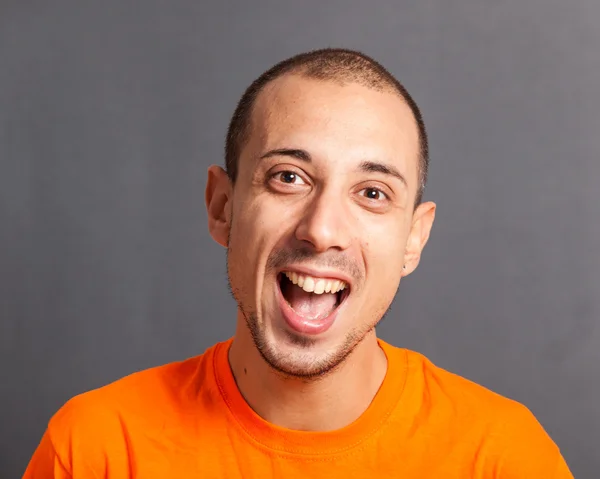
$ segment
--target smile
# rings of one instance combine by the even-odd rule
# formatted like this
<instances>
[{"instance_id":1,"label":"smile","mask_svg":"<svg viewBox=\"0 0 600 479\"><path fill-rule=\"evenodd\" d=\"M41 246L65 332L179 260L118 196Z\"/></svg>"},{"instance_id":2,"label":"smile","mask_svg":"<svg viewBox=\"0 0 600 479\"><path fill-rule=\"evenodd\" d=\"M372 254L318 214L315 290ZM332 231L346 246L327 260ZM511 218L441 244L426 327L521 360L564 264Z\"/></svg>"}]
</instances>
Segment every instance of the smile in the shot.
<instances>
[{"instance_id":1,"label":"smile","mask_svg":"<svg viewBox=\"0 0 600 479\"><path fill-rule=\"evenodd\" d=\"M350 294L350 288L348 283L342 279L314 276L294 271L283 271L277 276L280 295L280 307L287 324L296 332L308 334L319 334L330 328L334 322L340 307Z\"/></svg>"}]
</instances>

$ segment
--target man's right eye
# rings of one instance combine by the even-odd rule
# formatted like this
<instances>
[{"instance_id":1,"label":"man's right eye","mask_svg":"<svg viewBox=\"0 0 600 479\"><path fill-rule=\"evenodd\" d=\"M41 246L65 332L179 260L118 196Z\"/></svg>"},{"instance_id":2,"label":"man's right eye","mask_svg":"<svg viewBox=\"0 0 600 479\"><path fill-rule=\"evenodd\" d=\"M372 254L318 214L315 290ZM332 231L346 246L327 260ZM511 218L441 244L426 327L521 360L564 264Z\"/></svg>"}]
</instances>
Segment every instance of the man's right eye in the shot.
<instances>
[{"instance_id":1,"label":"man's right eye","mask_svg":"<svg viewBox=\"0 0 600 479\"><path fill-rule=\"evenodd\" d=\"M294 172L290 171L281 171L274 174L273 177L277 179L283 183L290 184L303 184L305 183L299 175Z\"/></svg>"}]
</instances>

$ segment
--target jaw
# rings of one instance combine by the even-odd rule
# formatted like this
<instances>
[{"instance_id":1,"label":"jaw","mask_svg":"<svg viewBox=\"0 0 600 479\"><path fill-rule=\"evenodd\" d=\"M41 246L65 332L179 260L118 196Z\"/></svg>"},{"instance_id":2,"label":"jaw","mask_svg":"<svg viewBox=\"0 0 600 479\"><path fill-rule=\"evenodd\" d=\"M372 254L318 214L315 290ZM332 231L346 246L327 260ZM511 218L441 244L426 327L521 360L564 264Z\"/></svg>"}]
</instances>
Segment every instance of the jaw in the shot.
<instances>
[{"instance_id":1,"label":"jaw","mask_svg":"<svg viewBox=\"0 0 600 479\"><path fill-rule=\"evenodd\" d=\"M306 331L298 331L289 325L284 315L285 301L275 274L265 277L260 312L256 314L246 314L239 309L238 322L240 340L238 353L244 350L262 364L286 378L295 378L307 381L321 379L340 368L346 369L347 359L353 358L349 371L362 366L372 352L378 348L372 324L353 324L355 300L348 291L334 312L335 318L332 325L324 332Z\"/></svg>"}]
</instances>

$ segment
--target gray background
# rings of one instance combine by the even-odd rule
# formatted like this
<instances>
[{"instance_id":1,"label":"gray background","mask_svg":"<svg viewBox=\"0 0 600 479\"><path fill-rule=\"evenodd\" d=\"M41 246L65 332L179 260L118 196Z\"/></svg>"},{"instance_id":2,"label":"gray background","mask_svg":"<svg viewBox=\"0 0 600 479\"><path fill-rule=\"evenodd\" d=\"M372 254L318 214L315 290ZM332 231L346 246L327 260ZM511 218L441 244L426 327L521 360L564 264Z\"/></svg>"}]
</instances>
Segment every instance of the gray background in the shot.
<instances>
[{"instance_id":1,"label":"gray background","mask_svg":"<svg viewBox=\"0 0 600 479\"><path fill-rule=\"evenodd\" d=\"M600 468L600 282L600 93L600 3L596 0L548 0L376 2L356 1L251 2L154 1L3 1L0 5L0 478L20 477L51 415L71 396L143 368L195 355L233 333L235 306L226 289L224 252L207 234L203 197L206 167L223 161L223 140L228 119L245 86L274 62L304 50L326 46L358 48L378 59L403 81L421 106L431 135L431 181L426 197L439 203L437 222L419 271L403 284L392 311L380 329L380 336L393 343L423 352L440 365L528 405L559 445L577 478L593 478Z\"/></svg>"}]
</instances>

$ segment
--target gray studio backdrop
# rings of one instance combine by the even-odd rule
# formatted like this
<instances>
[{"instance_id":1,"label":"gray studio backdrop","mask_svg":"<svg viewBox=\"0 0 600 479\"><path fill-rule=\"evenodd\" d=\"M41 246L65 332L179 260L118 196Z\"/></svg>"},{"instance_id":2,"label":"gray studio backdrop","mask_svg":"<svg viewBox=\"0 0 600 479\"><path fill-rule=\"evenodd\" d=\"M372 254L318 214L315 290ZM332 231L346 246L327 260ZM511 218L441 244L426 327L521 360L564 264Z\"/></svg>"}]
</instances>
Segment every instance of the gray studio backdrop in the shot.
<instances>
[{"instance_id":1,"label":"gray studio backdrop","mask_svg":"<svg viewBox=\"0 0 600 479\"><path fill-rule=\"evenodd\" d=\"M134 371L191 356L234 333L235 306L226 289L224 251L207 234L203 195L207 165L222 162L224 134L230 114L246 85L274 62L301 51L324 46L354 47L376 57L404 82L421 106L431 135L431 182L426 196L439 204L437 222L420 268L403 286L379 334L394 344L421 351L438 364L529 406L559 445L577 478L594 478L600 468L600 31L600 3L596 0L400 1L206 2L196 0L125 2L3 1L0 10L0 478L20 477L52 414L71 396L105 384Z\"/></svg>"}]
</instances>

